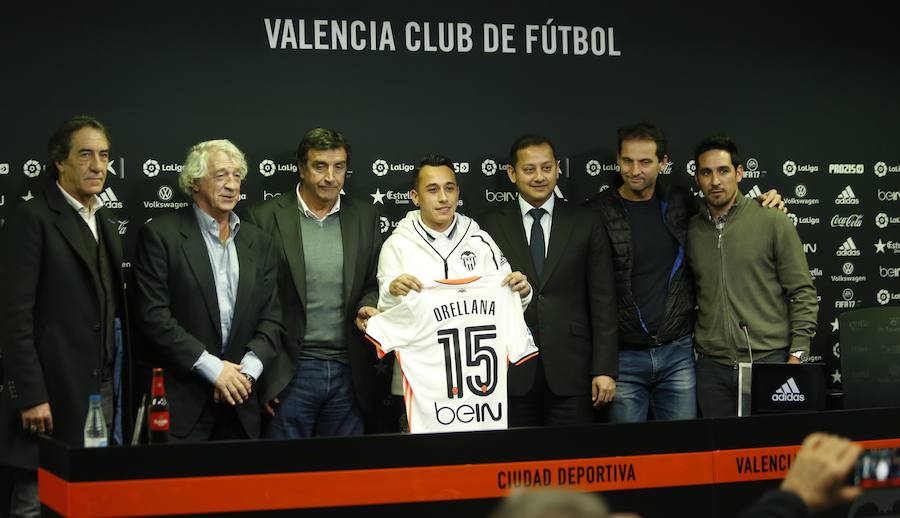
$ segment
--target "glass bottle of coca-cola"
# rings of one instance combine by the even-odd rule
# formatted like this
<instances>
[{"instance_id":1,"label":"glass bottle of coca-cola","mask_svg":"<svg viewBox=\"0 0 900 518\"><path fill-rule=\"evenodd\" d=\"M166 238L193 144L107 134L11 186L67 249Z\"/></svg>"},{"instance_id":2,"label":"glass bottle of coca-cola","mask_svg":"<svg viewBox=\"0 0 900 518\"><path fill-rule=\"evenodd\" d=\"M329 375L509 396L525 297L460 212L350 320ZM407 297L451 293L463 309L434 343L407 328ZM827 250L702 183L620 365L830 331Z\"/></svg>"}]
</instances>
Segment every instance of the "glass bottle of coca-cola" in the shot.
<instances>
[{"instance_id":1,"label":"glass bottle of coca-cola","mask_svg":"<svg viewBox=\"0 0 900 518\"><path fill-rule=\"evenodd\" d=\"M151 392L151 398L149 410L149 442L153 444L168 443L170 425L169 412L169 407L165 392L163 368L153 368L153 374Z\"/></svg>"}]
</instances>

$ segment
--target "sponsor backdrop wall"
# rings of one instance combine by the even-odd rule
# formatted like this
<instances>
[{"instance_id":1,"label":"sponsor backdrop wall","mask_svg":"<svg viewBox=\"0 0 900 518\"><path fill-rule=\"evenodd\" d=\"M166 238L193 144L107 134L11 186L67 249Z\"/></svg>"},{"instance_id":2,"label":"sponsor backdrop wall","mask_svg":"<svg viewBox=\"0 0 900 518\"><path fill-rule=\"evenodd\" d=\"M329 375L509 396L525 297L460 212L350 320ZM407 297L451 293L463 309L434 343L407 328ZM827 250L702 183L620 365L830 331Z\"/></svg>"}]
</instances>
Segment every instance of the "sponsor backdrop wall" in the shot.
<instances>
[{"instance_id":1,"label":"sponsor backdrop wall","mask_svg":"<svg viewBox=\"0 0 900 518\"><path fill-rule=\"evenodd\" d=\"M641 4L459 4L440 8L396 2L361 8L333 4L314 6L297 1L119 10L15 8L0 23L4 125L0 142L0 219L16 205L37 195L50 176L42 171L48 135L59 122L75 114L94 114L108 125L114 139L107 186L101 197L116 212L129 260L138 228L149 218L188 203L175 181L188 146L204 139L229 138L246 152L250 170L241 195L243 208L293 189L297 178L293 154L302 133L321 125L343 131L353 146L346 195L373 203L380 210L383 232L388 233L409 208L410 172L421 155L437 151L455 158L462 194L458 210L473 217L516 195L504 172L510 141L523 132L543 133L555 140L562 170L558 195L580 202L615 179L615 128L646 118L668 131L672 166L662 174L663 181L693 185L692 145L714 131L730 133L742 148L746 173L740 189L747 194L777 188L784 197L802 239L821 300L813 358L828 363L829 387L841 388L837 314L848 309L900 304L900 155L898 145L900 45L882 7L855 6L852 12L830 11L822 3L776 7L747 2L705 10Z\"/></svg>"}]
</instances>

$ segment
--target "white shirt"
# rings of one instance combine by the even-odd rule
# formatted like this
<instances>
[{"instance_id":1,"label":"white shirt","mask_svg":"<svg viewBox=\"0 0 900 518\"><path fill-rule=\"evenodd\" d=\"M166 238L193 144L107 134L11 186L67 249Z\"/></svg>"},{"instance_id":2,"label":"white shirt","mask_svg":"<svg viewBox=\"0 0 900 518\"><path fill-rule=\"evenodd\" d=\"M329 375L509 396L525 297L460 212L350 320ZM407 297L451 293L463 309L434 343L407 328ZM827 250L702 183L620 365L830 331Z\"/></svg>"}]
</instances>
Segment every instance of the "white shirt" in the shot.
<instances>
[{"instance_id":1,"label":"white shirt","mask_svg":"<svg viewBox=\"0 0 900 518\"><path fill-rule=\"evenodd\" d=\"M300 183L298 183L296 189L296 193L298 201L298 210L305 216L316 221L321 224L326 219L333 214L337 213L340 209L341 199L339 195L336 202L329 212L324 216L320 218L313 212L310 209L300 194Z\"/></svg>"},{"instance_id":2,"label":"white shirt","mask_svg":"<svg viewBox=\"0 0 900 518\"><path fill-rule=\"evenodd\" d=\"M91 208L89 209L63 189L60 183L57 180L56 184L63 195L67 203L78 212L79 216L87 223L95 240L99 240L98 233L98 227L95 214L104 206L103 202L97 195L93 195L92 200Z\"/></svg>"},{"instance_id":3,"label":"white shirt","mask_svg":"<svg viewBox=\"0 0 900 518\"><path fill-rule=\"evenodd\" d=\"M555 195L552 194L540 207L547 211L547 214L542 217L540 222L544 233L545 257L546 257L549 246L553 212L555 204ZM529 204L520 194L518 201L522 215L526 238L530 246L531 235L531 231L534 220L532 216L527 212L536 207Z\"/></svg>"}]
</instances>

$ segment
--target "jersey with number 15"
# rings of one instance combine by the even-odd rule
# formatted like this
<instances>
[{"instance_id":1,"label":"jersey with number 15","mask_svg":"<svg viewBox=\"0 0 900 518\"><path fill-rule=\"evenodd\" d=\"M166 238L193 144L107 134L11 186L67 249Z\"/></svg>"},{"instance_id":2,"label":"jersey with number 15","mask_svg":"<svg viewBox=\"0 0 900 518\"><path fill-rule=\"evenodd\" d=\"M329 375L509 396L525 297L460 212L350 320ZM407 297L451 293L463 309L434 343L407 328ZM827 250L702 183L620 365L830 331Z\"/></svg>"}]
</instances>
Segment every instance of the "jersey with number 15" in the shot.
<instances>
[{"instance_id":1,"label":"jersey with number 15","mask_svg":"<svg viewBox=\"0 0 900 518\"><path fill-rule=\"evenodd\" d=\"M404 393L410 432L417 433L506 429L508 416L507 389L507 371L509 363L519 364L537 355L538 351L524 320L520 296L507 286L501 286L503 275L491 275L465 279L436 281L424 284L421 292L410 291L399 305L368 320L366 337L377 346L379 357L393 350L397 354L403 374Z\"/></svg>"}]
</instances>

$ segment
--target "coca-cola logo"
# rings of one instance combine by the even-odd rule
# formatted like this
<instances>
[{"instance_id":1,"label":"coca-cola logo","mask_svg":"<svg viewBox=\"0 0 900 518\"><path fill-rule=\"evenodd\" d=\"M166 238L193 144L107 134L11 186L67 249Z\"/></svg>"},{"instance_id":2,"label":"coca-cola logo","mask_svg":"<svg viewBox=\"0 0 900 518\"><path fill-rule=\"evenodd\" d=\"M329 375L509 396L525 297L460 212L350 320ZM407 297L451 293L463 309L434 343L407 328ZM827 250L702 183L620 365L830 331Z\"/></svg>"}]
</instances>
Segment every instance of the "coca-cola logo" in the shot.
<instances>
[{"instance_id":1,"label":"coca-cola logo","mask_svg":"<svg viewBox=\"0 0 900 518\"><path fill-rule=\"evenodd\" d=\"M854 214L847 216L834 215L831 221L831 227L850 228L858 228L862 226L863 218L862 214Z\"/></svg>"}]
</instances>

